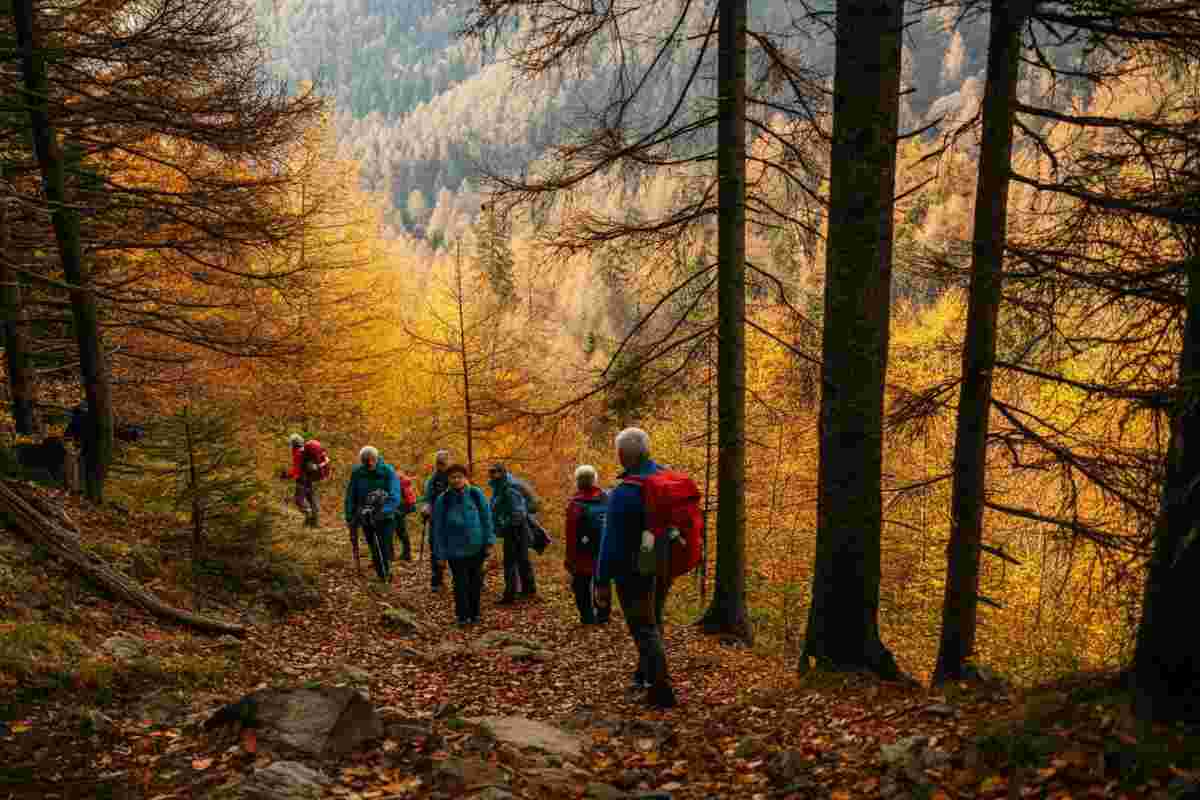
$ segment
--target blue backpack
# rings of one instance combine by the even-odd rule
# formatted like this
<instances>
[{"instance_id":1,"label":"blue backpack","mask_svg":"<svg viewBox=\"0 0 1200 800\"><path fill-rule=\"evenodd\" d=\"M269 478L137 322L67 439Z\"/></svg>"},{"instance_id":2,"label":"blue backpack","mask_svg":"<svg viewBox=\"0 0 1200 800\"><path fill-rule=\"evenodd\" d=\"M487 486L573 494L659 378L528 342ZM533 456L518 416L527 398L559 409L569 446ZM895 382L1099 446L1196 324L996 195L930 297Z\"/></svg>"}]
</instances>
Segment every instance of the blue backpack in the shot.
<instances>
[{"instance_id":1,"label":"blue backpack","mask_svg":"<svg viewBox=\"0 0 1200 800\"><path fill-rule=\"evenodd\" d=\"M602 493L599 497L588 500L576 500L582 511L577 532L577 544L580 550L590 553L594 557L598 556L605 523L608 501L607 493Z\"/></svg>"}]
</instances>

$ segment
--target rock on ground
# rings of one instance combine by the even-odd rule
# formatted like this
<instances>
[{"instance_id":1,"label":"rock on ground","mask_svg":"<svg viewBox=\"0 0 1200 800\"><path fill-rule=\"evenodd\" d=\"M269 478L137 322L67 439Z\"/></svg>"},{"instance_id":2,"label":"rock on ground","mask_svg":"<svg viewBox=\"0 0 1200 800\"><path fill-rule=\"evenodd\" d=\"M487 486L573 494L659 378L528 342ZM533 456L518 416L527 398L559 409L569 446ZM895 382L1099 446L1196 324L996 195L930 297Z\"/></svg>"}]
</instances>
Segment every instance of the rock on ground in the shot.
<instances>
[{"instance_id":1,"label":"rock on ground","mask_svg":"<svg viewBox=\"0 0 1200 800\"><path fill-rule=\"evenodd\" d=\"M280 761L258 770L240 787L240 795L247 800L316 800L322 796L324 788L332 782L321 773L301 763L288 761Z\"/></svg>"},{"instance_id":2,"label":"rock on ground","mask_svg":"<svg viewBox=\"0 0 1200 800\"><path fill-rule=\"evenodd\" d=\"M382 737L383 726L373 707L361 693L348 687L303 689L269 689L253 692L235 703L221 709L204 724L209 728L219 725L237 722L256 729L260 743L278 743L312 755L338 755L352 751L364 743Z\"/></svg>"},{"instance_id":3,"label":"rock on ground","mask_svg":"<svg viewBox=\"0 0 1200 800\"><path fill-rule=\"evenodd\" d=\"M583 741L580 737L539 721L517 716L488 716L486 717L469 719L468 722L485 726L497 740L508 743L520 748L534 748L566 758L580 758L583 752Z\"/></svg>"}]
</instances>

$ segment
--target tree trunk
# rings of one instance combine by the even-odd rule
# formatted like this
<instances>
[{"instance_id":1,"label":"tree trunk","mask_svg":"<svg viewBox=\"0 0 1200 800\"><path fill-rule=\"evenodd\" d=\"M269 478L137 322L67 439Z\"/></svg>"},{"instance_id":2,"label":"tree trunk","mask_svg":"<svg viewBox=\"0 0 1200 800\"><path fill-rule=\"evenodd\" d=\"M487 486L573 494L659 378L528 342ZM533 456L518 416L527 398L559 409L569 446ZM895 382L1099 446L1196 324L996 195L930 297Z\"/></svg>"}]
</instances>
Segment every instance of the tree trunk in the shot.
<instances>
[{"instance_id":1,"label":"tree trunk","mask_svg":"<svg viewBox=\"0 0 1200 800\"><path fill-rule=\"evenodd\" d=\"M965 663L974 653L986 484L986 442L990 422L992 378L995 358L1007 228L1007 201L1011 163L1012 133L1023 25L1029 11L1028 0L992 0L986 84L983 105L983 129L975 208L972 260L966 331L962 353L962 381L958 406L953 467L952 516L940 646L932 682L963 679Z\"/></svg>"},{"instance_id":2,"label":"tree trunk","mask_svg":"<svg viewBox=\"0 0 1200 800\"><path fill-rule=\"evenodd\" d=\"M718 168L719 172L718 271L718 466L717 553L712 601L701 622L706 633L730 634L749 642L754 638L745 599L745 290L745 231L746 153L745 130L746 50L747 0L721 0L719 8L718 71Z\"/></svg>"},{"instance_id":3,"label":"tree trunk","mask_svg":"<svg viewBox=\"0 0 1200 800\"><path fill-rule=\"evenodd\" d=\"M894 658L882 642L878 631L882 513L881 488L883 407L889 334L894 192L903 0L841 0L837 3L833 131L824 313L817 542L810 610L800 670L808 670L810 657L824 668L870 670L888 678L901 677Z\"/></svg>"},{"instance_id":4,"label":"tree trunk","mask_svg":"<svg viewBox=\"0 0 1200 800\"><path fill-rule=\"evenodd\" d=\"M52 516L42 512L19 492L19 485L0 480L0 508L9 523L13 525L30 540L43 546L51 553L77 568L83 574L121 599L143 608L159 617L191 626L203 631L240 636L246 632L243 626L197 615L189 611L168 606L122 573L108 565L95 555L82 549L79 544L79 533L66 530Z\"/></svg>"},{"instance_id":5,"label":"tree trunk","mask_svg":"<svg viewBox=\"0 0 1200 800\"><path fill-rule=\"evenodd\" d=\"M457 294L456 298L459 323L459 345L458 349L461 361L463 385L465 427L467 452L467 465L468 474L473 476L474 459L473 454L473 419L470 390L470 380L468 360L464 308L465 302L461 261L461 243L458 243L456 266Z\"/></svg>"},{"instance_id":6,"label":"tree trunk","mask_svg":"<svg viewBox=\"0 0 1200 800\"><path fill-rule=\"evenodd\" d=\"M23 327L24 311L17 271L12 267L9 254L10 232L7 201L1 201L0 206L0 319L2 323L13 418L16 433L28 436L33 435L35 430L35 393L34 374L30 364L26 333Z\"/></svg>"},{"instance_id":7,"label":"tree trunk","mask_svg":"<svg viewBox=\"0 0 1200 800\"><path fill-rule=\"evenodd\" d=\"M1200 698L1194 689L1200 684L1200 637L1188 635L1179 615L1194 604L1195 588L1200 579L1200 550L1196 520L1200 518L1200 406L1196 402L1200 384L1200 257L1193 255L1188 266L1187 314L1179 366L1179 396L1174 410L1160 513L1155 525L1153 549L1145 586L1141 621L1137 633L1133 667L1134 709L1139 719L1155 722L1200 722Z\"/></svg>"},{"instance_id":8,"label":"tree trunk","mask_svg":"<svg viewBox=\"0 0 1200 800\"><path fill-rule=\"evenodd\" d=\"M103 486L113 449L113 414L110 388L101 341L95 297L88 288L83 266L78 214L67 204L64 163L48 113L46 66L43 52L36 47L34 27L34 0L13 0L12 9L25 86L25 102L28 109L33 143L43 179L43 184L56 237L65 279L72 287L70 292L75 332L79 348L81 382L90 408L81 436L86 440L85 495L94 502L102 502Z\"/></svg>"}]
</instances>

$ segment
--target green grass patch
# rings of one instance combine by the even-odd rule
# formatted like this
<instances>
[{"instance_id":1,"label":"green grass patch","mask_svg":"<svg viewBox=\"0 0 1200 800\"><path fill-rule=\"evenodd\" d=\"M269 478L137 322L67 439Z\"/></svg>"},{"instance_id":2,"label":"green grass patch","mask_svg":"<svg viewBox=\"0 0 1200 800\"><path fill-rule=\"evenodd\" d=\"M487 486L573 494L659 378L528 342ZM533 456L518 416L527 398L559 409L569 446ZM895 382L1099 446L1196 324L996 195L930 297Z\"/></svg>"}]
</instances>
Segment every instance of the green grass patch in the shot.
<instances>
[{"instance_id":1,"label":"green grass patch","mask_svg":"<svg viewBox=\"0 0 1200 800\"><path fill-rule=\"evenodd\" d=\"M82 645L78 637L65 627L36 622L17 624L0 632L0 670L19 678L27 680L41 674L57 673L70 666L82 651Z\"/></svg>"}]
</instances>

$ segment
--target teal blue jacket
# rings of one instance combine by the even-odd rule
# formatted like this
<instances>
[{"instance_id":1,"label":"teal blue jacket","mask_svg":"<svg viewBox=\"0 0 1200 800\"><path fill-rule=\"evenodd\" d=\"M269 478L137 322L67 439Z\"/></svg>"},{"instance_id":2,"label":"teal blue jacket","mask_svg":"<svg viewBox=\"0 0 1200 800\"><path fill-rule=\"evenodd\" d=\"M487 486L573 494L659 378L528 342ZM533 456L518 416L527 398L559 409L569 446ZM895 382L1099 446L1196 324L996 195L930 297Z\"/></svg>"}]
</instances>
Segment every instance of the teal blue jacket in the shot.
<instances>
[{"instance_id":1,"label":"teal blue jacket","mask_svg":"<svg viewBox=\"0 0 1200 800\"><path fill-rule=\"evenodd\" d=\"M492 514L483 491L477 487L468 485L463 491L448 489L437 498L433 508L431 531L431 547L434 560L444 560L468 558L478 555L484 547L491 547L496 543Z\"/></svg>"}]
</instances>

